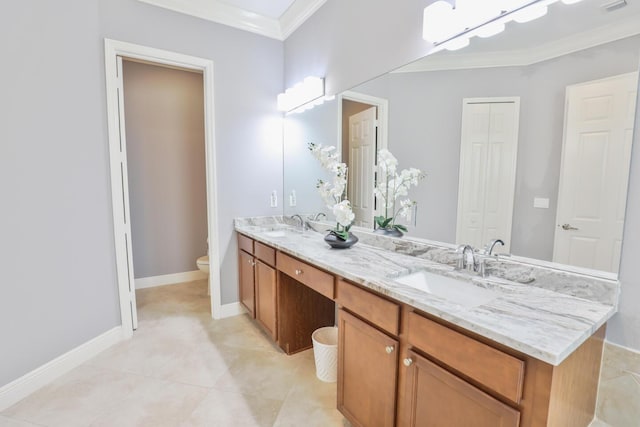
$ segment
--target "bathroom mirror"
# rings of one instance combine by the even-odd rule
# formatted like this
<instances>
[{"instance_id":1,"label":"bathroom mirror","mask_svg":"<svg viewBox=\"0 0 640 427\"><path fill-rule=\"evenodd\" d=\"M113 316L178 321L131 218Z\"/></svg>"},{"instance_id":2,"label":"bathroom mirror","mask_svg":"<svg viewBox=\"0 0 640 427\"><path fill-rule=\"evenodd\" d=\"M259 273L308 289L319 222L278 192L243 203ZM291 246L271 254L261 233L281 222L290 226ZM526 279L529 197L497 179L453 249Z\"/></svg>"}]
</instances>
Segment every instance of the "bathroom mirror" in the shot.
<instances>
[{"instance_id":1,"label":"bathroom mirror","mask_svg":"<svg viewBox=\"0 0 640 427\"><path fill-rule=\"evenodd\" d=\"M502 238L506 244L505 250L520 257L581 267L604 277L612 277L618 270L637 87L637 73L640 55L640 8L635 2L613 11L604 10L599 1L586 0L575 5L553 4L547 16L526 24L508 24L506 32L488 39L473 39L470 47L456 52L442 51L360 85L315 108L285 117L284 160L285 215L327 211L316 192L315 181L326 176L306 148L308 142L337 146L348 163L348 117L375 106L378 124L377 148L386 146L399 160L399 168L418 167L428 176L410 195L418 204L415 224L409 224L408 236L450 243L470 243L479 248L491 238ZM594 180L595 174L614 181L613 185ZM621 142L609 148L611 138ZM508 131L485 133L502 127ZM509 145L507 151L494 147ZM607 131L608 122L617 122Z\"/></svg>"}]
</instances>

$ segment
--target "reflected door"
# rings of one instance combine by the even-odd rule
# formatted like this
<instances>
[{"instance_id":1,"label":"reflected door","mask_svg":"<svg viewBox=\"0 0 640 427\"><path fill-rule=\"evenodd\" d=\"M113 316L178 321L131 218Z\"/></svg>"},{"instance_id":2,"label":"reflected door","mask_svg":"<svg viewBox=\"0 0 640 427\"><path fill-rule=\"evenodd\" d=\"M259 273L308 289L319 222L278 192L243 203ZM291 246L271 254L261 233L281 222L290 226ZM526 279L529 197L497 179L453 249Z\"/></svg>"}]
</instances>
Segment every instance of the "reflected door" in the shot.
<instances>
[{"instance_id":1,"label":"reflected door","mask_svg":"<svg viewBox=\"0 0 640 427\"><path fill-rule=\"evenodd\" d=\"M349 128L348 195L355 217L355 225L364 227L373 228L374 204L374 196L373 192L376 148L376 106L349 117Z\"/></svg>"},{"instance_id":2,"label":"reflected door","mask_svg":"<svg viewBox=\"0 0 640 427\"><path fill-rule=\"evenodd\" d=\"M554 262L617 273L619 265L626 204L626 200L638 81L638 73L630 73L601 80L568 86L566 94L565 129L558 201L557 225L554 244Z\"/></svg>"},{"instance_id":3,"label":"reflected door","mask_svg":"<svg viewBox=\"0 0 640 427\"><path fill-rule=\"evenodd\" d=\"M505 244L499 251L509 252L514 199L519 115L519 98L499 98L465 99L463 103L457 225L456 240L458 244L469 244L477 248L496 238L502 239Z\"/></svg>"}]
</instances>

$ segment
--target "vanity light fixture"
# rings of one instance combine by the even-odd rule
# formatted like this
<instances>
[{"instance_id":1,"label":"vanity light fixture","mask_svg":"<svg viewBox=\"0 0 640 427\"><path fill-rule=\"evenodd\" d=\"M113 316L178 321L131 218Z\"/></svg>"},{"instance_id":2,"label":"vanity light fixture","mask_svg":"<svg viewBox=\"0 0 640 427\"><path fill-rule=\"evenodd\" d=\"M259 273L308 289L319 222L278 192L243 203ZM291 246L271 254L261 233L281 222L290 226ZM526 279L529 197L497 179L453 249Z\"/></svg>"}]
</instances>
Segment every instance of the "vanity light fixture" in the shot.
<instances>
[{"instance_id":1,"label":"vanity light fixture","mask_svg":"<svg viewBox=\"0 0 640 427\"><path fill-rule=\"evenodd\" d=\"M287 89L284 93L279 94L277 98L278 111L289 112L323 97L325 93L324 82L324 78L312 77L306 77L304 81L297 84L292 88Z\"/></svg>"},{"instance_id":2,"label":"vanity light fixture","mask_svg":"<svg viewBox=\"0 0 640 427\"><path fill-rule=\"evenodd\" d=\"M475 36L486 38L501 33L505 28L506 23L512 21L520 23L528 22L546 15L549 5L555 3L560 0L487 0L481 2L477 0L455 0L454 5L450 1L438 0L428 6L424 9L423 22L423 38L433 43L436 47L434 51L443 49L456 50L468 46L471 38ZM563 4L574 4L583 0L562 0Z\"/></svg>"}]
</instances>

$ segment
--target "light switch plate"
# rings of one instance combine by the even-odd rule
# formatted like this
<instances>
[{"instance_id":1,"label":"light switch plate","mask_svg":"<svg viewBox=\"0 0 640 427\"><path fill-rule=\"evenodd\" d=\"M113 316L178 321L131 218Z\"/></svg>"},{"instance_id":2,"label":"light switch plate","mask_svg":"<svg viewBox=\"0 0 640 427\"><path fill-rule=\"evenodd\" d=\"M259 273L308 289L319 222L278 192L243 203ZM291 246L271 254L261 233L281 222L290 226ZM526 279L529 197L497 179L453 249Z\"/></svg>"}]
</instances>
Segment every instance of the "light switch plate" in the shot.
<instances>
[{"instance_id":1,"label":"light switch plate","mask_svg":"<svg viewBox=\"0 0 640 427\"><path fill-rule=\"evenodd\" d=\"M534 198L534 202L533 204L534 208L538 208L547 209L549 208L549 199L547 198Z\"/></svg>"}]
</instances>

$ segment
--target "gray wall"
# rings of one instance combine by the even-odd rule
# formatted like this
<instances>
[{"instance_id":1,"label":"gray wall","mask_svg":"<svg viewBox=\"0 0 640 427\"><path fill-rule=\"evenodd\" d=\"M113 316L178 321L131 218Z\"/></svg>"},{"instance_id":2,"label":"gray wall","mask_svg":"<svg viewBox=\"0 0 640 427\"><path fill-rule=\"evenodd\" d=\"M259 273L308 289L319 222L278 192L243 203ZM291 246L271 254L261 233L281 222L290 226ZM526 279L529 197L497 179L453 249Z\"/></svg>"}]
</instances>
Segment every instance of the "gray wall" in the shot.
<instances>
[{"instance_id":1,"label":"gray wall","mask_svg":"<svg viewBox=\"0 0 640 427\"><path fill-rule=\"evenodd\" d=\"M347 2L336 0L329 0L316 15L295 32L285 43L285 83L289 84L300 80L304 75L313 73L327 76L326 86L333 93L343 91L374 76L393 69L421 56L428 51L428 45L421 39L422 11L429 1L392 2L356 0ZM640 243L637 238L640 233L640 149L636 146L640 133L636 125L635 148L632 155L631 174L620 278L622 289L620 312L609 322L608 339L616 343L640 350L640 294L640 268L635 261L640 257ZM354 17L359 10L371 11L366 20L350 22L345 17ZM371 40L370 48L358 49L364 40ZM640 124L640 108L636 117ZM402 22L402 25L391 25L395 22ZM354 60L346 59L353 54ZM398 16L406 16L401 21Z\"/></svg>"},{"instance_id":2,"label":"gray wall","mask_svg":"<svg viewBox=\"0 0 640 427\"><path fill-rule=\"evenodd\" d=\"M207 254L207 207L204 124L204 99L203 76L199 73L123 60L123 77L130 207L132 234L134 275L138 278L185 272L196 270L196 258Z\"/></svg>"},{"instance_id":3,"label":"gray wall","mask_svg":"<svg viewBox=\"0 0 640 427\"><path fill-rule=\"evenodd\" d=\"M328 94L337 94L364 81L385 73L395 68L422 57L431 49L431 44L422 40L423 9L435 0L407 0L392 2L388 0L329 0L285 41L285 87L290 87L311 75L325 78L326 90Z\"/></svg>"},{"instance_id":4,"label":"gray wall","mask_svg":"<svg viewBox=\"0 0 640 427\"><path fill-rule=\"evenodd\" d=\"M563 132L563 123L566 86L629 72L637 71L640 58L640 35L529 66L407 73L391 73L357 87L352 90L389 98L389 148L398 157L401 168L417 167L427 172L428 178L410 193L419 203L417 227L410 227L410 235L446 242L455 243L462 107L463 98L519 96L521 103L517 170L511 250L516 255L552 261ZM550 209L533 208L533 197L550 198Z\"/></svg>"},{"instance_id":5,"label":"gray wall","mask_svg":"<svg viewBox=\"0 0 640 427\"><path fill-rule=\"evenodd\" d=\"M266 215L276 212L269 207L269 193L282 187L282 120L274 101L282 88L283 46L280 42L130 0L68 0L63 3L40 0L25 0L6 4L0 16L0 50L3 54L0 162L0 193L2 197L0 248L2 279L0 290L0 335L2 339L0 386L120 324L115 266L107 136L103 41L105 37L212 59L215 65L215 117L218 160L215 169L219 183L218 212L223 303L237 301L237 253L232 221L235 216Z\"/></svg>"}]
</instances>

